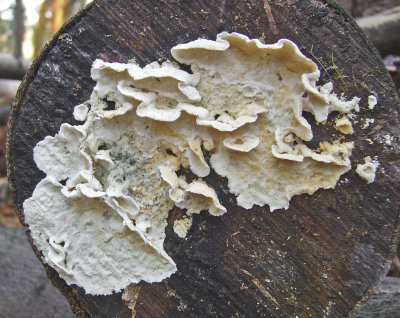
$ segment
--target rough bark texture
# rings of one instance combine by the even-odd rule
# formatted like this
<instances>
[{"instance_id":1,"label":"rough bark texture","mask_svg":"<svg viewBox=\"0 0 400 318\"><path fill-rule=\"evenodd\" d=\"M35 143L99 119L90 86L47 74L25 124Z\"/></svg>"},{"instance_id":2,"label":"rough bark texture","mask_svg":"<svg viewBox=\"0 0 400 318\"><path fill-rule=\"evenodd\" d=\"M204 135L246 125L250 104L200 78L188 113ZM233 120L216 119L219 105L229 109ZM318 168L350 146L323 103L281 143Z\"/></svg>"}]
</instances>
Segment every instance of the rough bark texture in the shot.
<instances>
[{"instance_id":1,"label":"rough bark texture","mask_svg":"<svg viewBox=\"0 0 400 318\"><path fill-rule=\"evenodd\" d=\"M361 163L365 155L378 156L381 165L375 182L368 185L358 177L353 169L343 177L348 182L340 182L334 190L319 190L313 196L303 195L292 198L289 210L270 213L268 207L256 207L248 211L235 205L235 196L223 194L228 182L213 173L204 179L215 188L228 212L220 218L203 213L195 217L193 226L186 239L180 239L172 230L174 211L170 213L165 249L177 263L178 272L162 282L154 284L142 283L135 309L138 317L345 317L356 311L360 303L368 300L369 294L385 277L396 249L398 235L400 198L398 97L384 66L376 51L351 18L336 4L327 0L226 0L222 1L148 0L98 0L64 26L47 46L32 67L18 93L10 121L8 163L9 177L20 219L24 221L22 204L32 193L36 185L44 176L36 167L32 157L34 145L48 135L54 135L63 122L74 123L72 112L74 106L88 99L94 83L90 78L91 63L102 54L119 56L124 61L134 58L142 65L169 56L171 46L202 37L213 39L220 31L236 31L254 38L264 38L266 43L273 43L280 38L288 38L296 42L304 54L313 59L321 69L323 83L333 80L336 92L344 92L347 97L360 96L362 100L354 135L347 138L356 141L351 163ZM109 296L90 296L77 286L67 286L52 269L45 265L51 279L67 298L78 317L131 317L131 312L122 302L120 293ZM330 135L329 125L317 126L313 123L316 143ZM372 111L368 110L366 99L371 93L378 97L379 105ZM363 117L374 117L376 122L367 129L361 129ZM391 146L382 142L384 135L396 136ZM366 138L375 141L371 146Z\"/></svg>"}]
</instances>

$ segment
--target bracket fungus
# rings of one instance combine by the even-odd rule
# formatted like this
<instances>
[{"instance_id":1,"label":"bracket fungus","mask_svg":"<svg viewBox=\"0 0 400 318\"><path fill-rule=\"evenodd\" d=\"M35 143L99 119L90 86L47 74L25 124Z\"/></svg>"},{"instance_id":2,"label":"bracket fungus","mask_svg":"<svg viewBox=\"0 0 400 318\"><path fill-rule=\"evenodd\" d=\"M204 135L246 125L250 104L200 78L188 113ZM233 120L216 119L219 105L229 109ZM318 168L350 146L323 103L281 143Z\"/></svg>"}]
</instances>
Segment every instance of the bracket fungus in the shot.
<instances>
[{"instance_id":1,"label":"bracket fungus","mask_svg":"<svg viewBox=\"0 0 400 318\"><path fill-rule=\"evenodd\" d=\"M171 51L176 61L190 66L192 73L182 70L176 62L152 63L142 68L134 63L111 63L97 60L93 63L92 78L97 82L89 100L74 108L74 117L81 125L62 124L58 135L45 137L34 149L34 160L46 176L36 187L32 196L24 202L24 214L36 246L42 252L44 261L54 268L68 284L77 284L91 294L110 294L138 281L159 282L176 271L176 264L163 248L168 213L175 206L186 210L185 218L175 221L173 229L183 238L192 224L191 216L205 210L216 217L228 211L220 201L217 192L206 182L211 169L228 180L228 190L236 196L238 206L249 209L256 205L269 206L270 210L288 208L291 197L304 193L312 194L319 189L333 188L342 174L350 169L351 142L322 142L318 149L310 149L304 142L313 139L312 127L303 115L303 111L313 113L317 122L324 122L332 111L347 113L358 109L359 97L348 101L333 94L333 83L317 86L320 73L315 63L303 55L293 42L284 38L273 44L265 44L241 34L223 32L218 35L216 41L200 39L173 47ZM190 180L178 172L182 168L190 171L195 177Z\"/></svg>"}]
</instances>

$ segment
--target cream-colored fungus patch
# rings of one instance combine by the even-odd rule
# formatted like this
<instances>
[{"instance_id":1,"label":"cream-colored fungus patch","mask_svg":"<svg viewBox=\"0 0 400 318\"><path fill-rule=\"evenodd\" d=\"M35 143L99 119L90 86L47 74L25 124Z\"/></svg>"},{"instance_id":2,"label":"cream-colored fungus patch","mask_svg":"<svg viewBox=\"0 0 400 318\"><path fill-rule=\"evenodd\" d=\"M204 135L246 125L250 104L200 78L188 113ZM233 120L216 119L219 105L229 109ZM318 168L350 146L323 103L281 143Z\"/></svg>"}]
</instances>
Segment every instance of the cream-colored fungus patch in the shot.
<instances>
[{"instance_id":1,"label":"cream-colored fungus patch","mask_svg":"<svg viewBox=\"0 0 400 318\"><path fill-rule=\"evenodd\" d=\"M357 174L362 178L368 182L366 183L371 183L375 181L375 177L378 166L379 168L379 163L376 159L374 160L369 157L371 156L368 156L364 158L364 164L358 164L356 170Z\"/></svg>"},{"instance_id":2,"label":"cream-colored fungus patch","mask_svg":"<svg viewBox=\"0 0 400 318\"><path fill-rule=\"evenodd\" d=\"M315 63L304 56L293 42L283 39L272 45L266 45L240 34L222 32L215 41L202 39L172 47L172 55L178 62L190 65L192 73L184 71L174 62L152 63L142 68L134 63L112 63L96 60L92 68L92 78L97 82L89 101L75 107L74 116L82 125L62 124L58 135L45 137L34 149L34 160L46 176L37 186L32 196L24 204L24 213L36 245L42 253L44 261L53 267L67 283L82 286L89 294L109 294L139 281L158 282L176 272L176 264L163 248L169 211L175 206L186 211L184 218L175 221L173 229L181 237L185 237L192 224L192 216L206 210L217 216L227 212L216 192L206 180L212 169L228 180L228 190L236 196L238 205L244 208L268 205L270 210L288 208L292 196L304 193L312 194L319 189L333 188L341 175L350 169L351 142L321 142L318 149L311 149L303 142L313 140L312 126L303 116L304 111L313 113L317 122L324 122L332 111L347 113L358 108L359 97L349 101L334 94L332 83L316 86L320 73Z\"/></svg>"},{"instance_id":3,"label":"cream-colored fungus patch","mask_svg":"<svg viewBox=\"0 0 400 318\"><path fill-rule=\"evenodd\" d=\"M335 128L342 133L347 135L348 134L353 134L354 132L351 121L350 120L348 117L345 116L341 118L335 120Z\"/></svg>"},{"instance_id":4,"label":"cream-colored fungus patch","mask_svg":"<svg viewBox=\"0 0 400 318\"><path fill-rule=\"evenodd\" d=\"M365 118L364 123L362 127L362 129L365 129L369 127L370 125L371 123L372 125L375 121L375 119L371 118Z\"/></svg>"}]
</instances>

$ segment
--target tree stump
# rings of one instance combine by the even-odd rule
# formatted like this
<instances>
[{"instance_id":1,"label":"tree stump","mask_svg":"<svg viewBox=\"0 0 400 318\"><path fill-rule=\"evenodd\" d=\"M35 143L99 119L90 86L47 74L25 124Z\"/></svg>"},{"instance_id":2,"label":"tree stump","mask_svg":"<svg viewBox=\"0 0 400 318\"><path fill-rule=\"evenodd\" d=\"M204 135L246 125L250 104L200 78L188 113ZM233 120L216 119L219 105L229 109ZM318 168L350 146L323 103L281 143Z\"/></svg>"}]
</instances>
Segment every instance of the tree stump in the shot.
<instances>
[{"instance_id":1,"label":"tree stump","mask_svg":"<svg viewBox=\"0 0 400 318\"><path fill-rule=\"evenodd\" d=\"M218 218L205 213L195 216L192 230L185 240L173 233L171 219L166 230L165 250L177 262L178 272L160 283L141 283L135 310L137 317L343 317L356 313L385 278L396 250L398 240L400 199L398 98L393 85L377 52L349 15L332 0L225 0L221 1L149 0L100 0L94 2L69 21L48 43L30 69L18 92L9 123L8 152L9 179L20 221L24 223L23 202L32 195L34 188L44 175L36 166L32 156L35 145L49 135L55 135L63 122L75 124L72 114L73 107L88 99L95 83L90 78L90 66L101 54L117 57L125 62L134 57L141 66L168 57L172 46L201 38L214 39L220 31L238 32L253 38L263 38L266 43L274 43L281 38L293 40L305 55L319 65L322 83L333 81L336 92L344 92L347 97L360 96L362 110L357 117L372 116L376 122L367 129L361 129L361 121L355 125L355 133L348 138L356 143L351 159L353 168L343 177L349 181L339 183L334 190L319 190L312 195L302 195L292 198L289 210L270 213L268 206L246 210L235 205L235 196L216 191L229 212ZM132 311L121 301L122 293L105 296L86 295L83 289L74 285L68 286L51 267L44 264L50 278L66 297L78 317L132 317ZM367 155L379 157L380 166L375 183L368 184L357 175L354 168ZM228 187L225 180L212 173L205 181L218 185L217 189ZM379 103L372 112L368 110L366 100L371 93L378 97ZM313 124L315 136L326 135L325 127ZM386 142L382 142L387 135L395 137ZM39 258L40 253L32 246Z\"/></svg>"}]
</instances>

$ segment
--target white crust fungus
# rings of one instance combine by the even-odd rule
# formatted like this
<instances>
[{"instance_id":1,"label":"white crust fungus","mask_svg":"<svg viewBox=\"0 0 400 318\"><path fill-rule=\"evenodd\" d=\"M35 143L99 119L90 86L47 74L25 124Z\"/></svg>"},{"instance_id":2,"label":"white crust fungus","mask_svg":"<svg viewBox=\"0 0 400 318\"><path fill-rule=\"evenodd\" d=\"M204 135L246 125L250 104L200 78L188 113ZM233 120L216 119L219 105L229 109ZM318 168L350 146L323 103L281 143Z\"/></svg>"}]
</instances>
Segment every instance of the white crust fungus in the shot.
<instances>
[{"instance_id":1,"label":"white crust fungus","mask_svg":"<svg viewBox=\"0 0 400 318\"><path fill-rule=\"evenodd\" d=\"M316 86L320 73L315 63L304 56L293 42L285 39L267 45L240 34L223 32L214 41L202 39L172 47L172 56L179 62L191 66L192 74L180 69L176 62L152 63L142 68L138 64L108 63L97 59L92 66L92 78L97 82L89 101L75 107L74 117L84 124L73 126L63 123L58 134L40 141L34 151L34 160L46 176L37 186L32 196L24 204L25 217L36 245L43 254L43 260L53 267L67 283L82 286L89 294L109 294L139 281L158 282L176 272L176 265L163 248L168 213L175 206L187 210L183 219L175 221L173 228L183 238L192 224L192 215L207 209L211 215L223 215L227 210L218 198L218 193L206 182L211 169L228 180L229 191L237 197L237 204L244 208L268 205L270 210L288 208L291 196L304 193L312 194L319 189L333 188L341 175L350 169L350 157L353 146L350 142L321 142L318 149L310 149L304 142L313 139L312 127L303 116L303 111L312 112L317 122L324 122L332 111L347 113L358 108L359 97L348 101L334 94L332 83ZM182 171L191 172L190 181Z\"/></svg>"},{"instance_id":2,"label":"white crust fungus","mask_svg":"<svg viewBox=\"0 0 400 318\"><path fill-rule=\"evenodd\" d=\"M368 98L368 106L370 110L374 109L374 108L377 104L378 102L376 96L372 95L371 94Z\"/></svg>"},{"instance_id":3,"label":"white crust fungus","mask_svg":"<svg viewBox=\"0 0 400 318\"><path fill-rule=\"evenodd\" d=\"M379 166L379 162L376 160L371 159L370 156L368 156L364 158L364 164L358 164L356 170L357 174L362 178L367 181L368 184L374 182L377 169Z\"/></svg>"}]
</instances>

